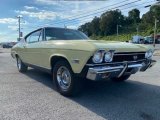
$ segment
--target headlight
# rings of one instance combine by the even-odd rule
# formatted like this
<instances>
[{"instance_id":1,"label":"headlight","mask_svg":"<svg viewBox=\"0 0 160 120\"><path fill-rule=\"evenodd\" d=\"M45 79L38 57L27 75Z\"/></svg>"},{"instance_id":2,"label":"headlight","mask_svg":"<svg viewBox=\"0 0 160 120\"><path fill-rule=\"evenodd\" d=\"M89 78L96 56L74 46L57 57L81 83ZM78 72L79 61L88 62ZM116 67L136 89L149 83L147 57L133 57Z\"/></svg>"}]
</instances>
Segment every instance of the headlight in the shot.
<instances>
[{"instance_id":1,"label":"headlight","mask_svg":"<svg viewBox=\"0 0 160 120\"><path fill-rule=\"evenodd\" d=\"M92 59L94 63L101 63L103 60L104 52L106 51L102 50L98 50L93 56L93 59Z\"/></svg>"},{"instance_id":2,"label":"headlight","mask_svg":"<svg viewBox=\"0 0 160 120\"><path fill-rule=\"evenodd\" d=\"M113 58L113 51L109 51L105 53L105 58L104 56L105 62L111 62Z\"/></svg>"},{"instance_id":3,"label":"headlight","mask_svg":"<svg viewBox=\"0 0 160 120\"><path fill-rule=\"evenodd\" d=\"M153 53L153 51L151 50L147 51L145 54L145 58L150 59L152 59Z\"/></svg>"}]
</instances>

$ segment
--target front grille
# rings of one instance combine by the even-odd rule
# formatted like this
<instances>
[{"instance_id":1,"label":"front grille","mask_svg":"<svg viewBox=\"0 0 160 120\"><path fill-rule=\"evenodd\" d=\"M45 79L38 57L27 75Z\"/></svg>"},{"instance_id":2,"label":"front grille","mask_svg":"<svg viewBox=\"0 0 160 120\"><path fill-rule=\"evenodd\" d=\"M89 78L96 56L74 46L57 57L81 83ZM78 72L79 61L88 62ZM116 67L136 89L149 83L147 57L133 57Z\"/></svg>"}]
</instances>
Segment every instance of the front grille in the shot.
<instances>
[{"instance_id":1,"label":"front grille","mask_svg":"<svg viewBox=\"0 0 160 120\"><path fill-rule=\"evenodd\" d=\"M137 52L139 53L135 52L136 53L132 52L128 52L126 53L115 53L113 58L113 62L117 62L130 61L135 61L145 59L145 53L143 52Z\"/></svg>"},{"instance_id":2,"label":"front grille","mask_svg":"<svg viewBox=\"0 0 160 120\"><path fill-rule=\"evenodd\" d=\"M132 61L136 61L145 59L145 52L127 52L121 53L123 52L119 53L114 53L113 61L110 63L117 62ZM91 56L89 60L88 59L87 64L94 64L96 63L93 63L92 58L94 56ZM134 59L134 56L137 56L137 59ZM103 59L102 63L106 63Z\"/></svg>"}]
</instances>

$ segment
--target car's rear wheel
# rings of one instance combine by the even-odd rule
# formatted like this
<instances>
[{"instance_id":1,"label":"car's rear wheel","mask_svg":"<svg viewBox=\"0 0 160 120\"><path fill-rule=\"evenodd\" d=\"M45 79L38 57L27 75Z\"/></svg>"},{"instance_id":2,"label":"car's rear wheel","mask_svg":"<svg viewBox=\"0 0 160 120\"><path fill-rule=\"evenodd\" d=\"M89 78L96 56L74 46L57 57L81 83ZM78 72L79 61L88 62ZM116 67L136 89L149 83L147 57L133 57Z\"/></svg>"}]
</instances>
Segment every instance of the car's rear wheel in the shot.
<instances>
[{"instance_id":1,"label":"car's rear wheel","mask_svg":"<svg viewBox=\"0 0 160 120\"><path fill-rule=\"evenodd\" d=\"M113 78L112 79L113 81L120 82L128 80L128 77L129 79L130 75L122 75L122 76L118 78L119 77Z\"/></svg>"},{"instance_id":2,"label":"car's rear wheel","mask_svg":"<svg viewBox=\"0 0 160 120\"><path fill-rule=\"evenodd\" d=\"M78 93L79 91L80 93L81 85L81 80L79 78L75 77L74 73L73 73L71 68L69 64L67 63L69 62L64 61L61 61L57 62L53 68L53 79L55 83L57 88L60 93L61 94L65 96L72 96Z\"/></svg>"},{"instance_id":3,"label":"car's rear wheel","mask_svg":"<svg viewBox=\"0 0 160 120\"><path fill-rule=\"evenodd\" d=\"M20 73L21 71L22 73L27 71L28 67L28 66L23 63L21 59L17 56L17 67Z\"/></svg>"}]
</instances>

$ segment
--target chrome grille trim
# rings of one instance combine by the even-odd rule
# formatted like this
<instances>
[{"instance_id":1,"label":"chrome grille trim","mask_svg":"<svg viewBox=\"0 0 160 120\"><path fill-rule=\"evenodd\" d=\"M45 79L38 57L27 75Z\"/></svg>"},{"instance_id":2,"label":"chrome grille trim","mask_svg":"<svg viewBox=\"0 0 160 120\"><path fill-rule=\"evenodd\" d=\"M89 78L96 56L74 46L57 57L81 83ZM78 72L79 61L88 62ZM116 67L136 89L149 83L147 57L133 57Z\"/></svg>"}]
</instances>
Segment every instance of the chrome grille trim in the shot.
<instances>
[{"instance_id":1,"label":"chrome grille trim","mask_svg":"<svg viewBox=\"0 0 160 120\"><path fill-rule=\"evenodd\" d=\"M135 55L142 54L146 54L144 53L137 53L125 54L116 54L115 52L114 56L125 55Z\"/></svg>"},{"instance_id":2,"label":"chrome grille trim","mask_svg":"<svg viewBox=\"0 0 160 120\"><path fill-rule=\"evenodd\" d=\"M86 64L86 66L100 66L107 65L120 64L125 63L123 62L110 62L112 63L107 63L95 64ZM126 61L129 63L142 62L146 60L147 59L141 59L143 60L131 61Z\"/></svg>"}]
</instances>

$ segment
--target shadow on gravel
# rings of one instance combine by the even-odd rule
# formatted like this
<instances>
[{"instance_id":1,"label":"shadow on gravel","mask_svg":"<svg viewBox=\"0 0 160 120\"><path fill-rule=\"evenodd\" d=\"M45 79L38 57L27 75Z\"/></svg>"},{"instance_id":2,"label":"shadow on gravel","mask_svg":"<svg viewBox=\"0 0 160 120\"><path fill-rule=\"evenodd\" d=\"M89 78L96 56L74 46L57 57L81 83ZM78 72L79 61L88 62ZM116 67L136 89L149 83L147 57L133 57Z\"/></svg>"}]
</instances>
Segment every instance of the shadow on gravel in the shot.
<instances>
[{"instance_id":1,"label":"shadow on gravel","mask_svg":"<svg viewBox=\"0 0 160 120\"><path fill-rule=\"evenodd\" d=\"M52 76L49 74L39 70L35 69L30 69L25 73L23 73L32 79L37 81L47 86L48 87L53 88L51 89L55 89L55 87L52 80Z\"/></svg>"},{"instance_id":2,"label":"shadow on gravel","mask_svg":"<svg viewBox=\"0 0 160 120\"><path fill-rule=\"evenodd\" d=\"M86 87L85 86L83 93L76 97L70 98L68 98L79 104L98 115L99 116L103 117L104 119L113 120L159 120L160 118L160 86L156 86L139 82L135 81L127 80L129 81L117 83L112 81L98 82L87 82ZM37 70L31 69L25 74L28 76L34 80L35 80L55 90L55 85L53 88L52 78L51 80L51 75L42 72Z\"/></svg>"}]
</instances>

